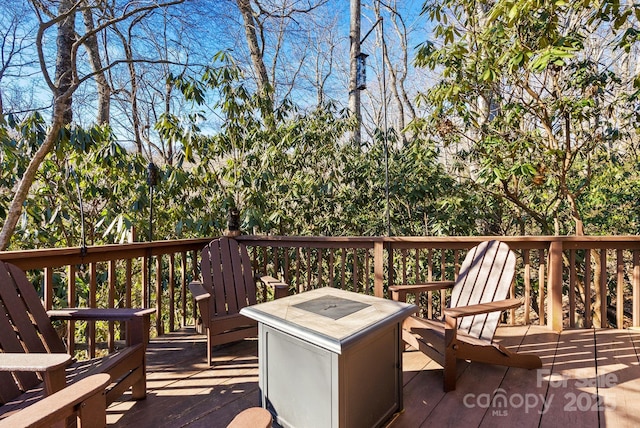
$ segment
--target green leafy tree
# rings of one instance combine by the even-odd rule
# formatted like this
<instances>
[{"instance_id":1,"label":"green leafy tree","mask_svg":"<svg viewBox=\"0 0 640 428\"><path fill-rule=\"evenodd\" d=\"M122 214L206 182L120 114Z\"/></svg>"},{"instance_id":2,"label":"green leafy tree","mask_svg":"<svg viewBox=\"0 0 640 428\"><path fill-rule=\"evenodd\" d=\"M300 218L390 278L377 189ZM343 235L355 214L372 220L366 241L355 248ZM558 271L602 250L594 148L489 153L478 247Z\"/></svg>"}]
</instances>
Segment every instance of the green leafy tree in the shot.
<instances>
[{"instance_id":1,"label":"green leafy tree","mask_svg":"<svg viewBox=\"0 0 640 428\"><path fill-rule=\"evenodd\" d=\"M455 147L469 178L489 195L506 201L529 233L583 233L584 213L579 202L581 197L593 189L595 164L601 160L600 153L608 148L619 150L622 144L635 144L637 136L632 134L631 141L623 141L619 129L628 124L618 118L629 116L631 82L614 69L614 51L607 47L606 36L612 35L608 27L594 21L590 4L559 1L532 2L507 0L493 2L445 1L425 4L423 12L436 22L433 41L425 42L417 52L417 65L441 71L441 80L421 98L433 107L428 122L444 146Z\"/></svg>"},{"instance_id":2,"label":"green leafy tree","mask_svg":"<svg viewBox=\"0 0 640 428\"><path fill-rule=\"evenodd\" d=\"M205 137L198 128L194 133L186 132L175 125L181 120L164 121L160 133L179 137L182 142L184 161L193 166L193 177L204 190L205 199L210 210L216 212L218 218L224 218L229 209L238 209L242 215L242 229L253 232L308 233L317 225L327 234L329 229L322 221L314 222L327 211L332 190L338 179L339 165L333 161L339 140L349 125L348 121L334 112L330 105L301 116L291 103L286 101L272 111L270 97L260 92L254 93L245 86L241 71L225 52L215 56L220 65L206 69L201 80L180 76L172 78L187 99L198 105L203 104L207 94L217 100L214 107L220 110L224 120L219 132Z\"/></svg>"}]
</instances>

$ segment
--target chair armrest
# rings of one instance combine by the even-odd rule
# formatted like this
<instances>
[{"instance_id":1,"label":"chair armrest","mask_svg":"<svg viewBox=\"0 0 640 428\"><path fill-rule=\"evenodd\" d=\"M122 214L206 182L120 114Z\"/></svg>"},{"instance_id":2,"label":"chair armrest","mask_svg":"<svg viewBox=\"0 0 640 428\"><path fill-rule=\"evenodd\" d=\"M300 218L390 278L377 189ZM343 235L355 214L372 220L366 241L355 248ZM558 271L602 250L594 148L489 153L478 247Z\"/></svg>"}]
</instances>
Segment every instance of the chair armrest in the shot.
<instances>
[{"instance_id":1,"label":"chair armrest","mask_svg":"<svg viewBox=\"0 0 640 428\"><path fill-rule=\"evenodd\" d=\"M200 281L193 281L189 283L189 288L197 304L197 307L200 312L200 316L203 323L203 328L208 328L208 323L210 319L209 306L210 305L209 300L211 298L211 294L205 289L203 283Z\"/></svg>"},{"instance_id":2,"label":"chair armrest","mask_svg":"<svg viewBox=\"0 0 640 428\"><path fill-rule=\"evenodd\" d=\"M73 320L96 321L126 321L135 319L137 317L147 317L156 312L156 308L147 308L143 309L135 308L64 308L66 309L50 310L46 312L52 320Z\"/></svg>"},{"instance_id":3,"label":"chair armrest","mask_svg":"<svg viewBox=\"0 0 640 428\"><path fill-rule=\"evenodd\" d=\"M289 288L288 284L274 277L268 275L264 275L259 277L260 281L261 281L266 285L274 289L274 298L277 299L282 297L286 297L288 294Z\"/></svg>"},{"instance_id":4,"label":"chair armrest","mask_svg":"<svg viewBox=\"0 0 640 428\"><path fill-rule=\"evenodd\" d=\"M189 284L189 288L196 301L199 302L202 300L205 300L211 297L210 293L206 291L201 281L193 281Z\"/></svg>"},{"instance_id":5,"label":"chair armrest","mask_svg":"<svg viewBox=\"0 0 640 428\"><path fill-rule=\"evenodd\" d=\"M66 308L68 309L51 310L47 312L51 320L66 320L73 321L77 320L90 321L126 321L127 332L126 335L128 346L138 343L147 344L149 337L150 315L156 312L155 308Z\"/></svg>"},{"instance_id":6,"label":"chair armrest","mask_svg":"<svg viewBox=\"0 0 640 428\"><path fill-rule=\"evenodd\" d=\"M77 425L85 427L106 426L106 398L104 391L111 381L110 375L103 373L90 376L72 384L50 396L46 397L0 421L0 428L33 427L51 427L57 422L62 422L66 427L66 419L78 412L78 418L83 422Z\"/></svg>"},{"instance_id":7,"label":"chair armrest","mask_svg":"<svg viewBox=\"0 0 640 428\"><path fill-rule=\"evenodd\" d=\"M416 293L435 291L450 288L455 284L455 281L431 281L431 282L416 284L406 284L389 286L389 289L392 293L393 300L402 301L406 301L406 294L418 294Z\"/></svg>"},{"instance_id":8,"label":"chair armrest","mask_svg":"<svg viewBox=\"0 0 640 428\"><path fill-rule=\"evenodd\" d=\"M56 353L52 354L46 353L0 353L0 371L21 372L44 372L65 367L71 362L72 358L69 354L61 353Z\"/></svg>"},{"instance_id":9,"label":"chair armrest","mask_svg":"<svg viewBox=\"0 0 640 428\"><path fill-rule=\"evenodd\" d=\"M457 318L467 316L484 314L499 311L516 308L523 304L523 299L517 298L509 299L498 301L465 306L453 308L448 308L444 310L445 317Z\"/></svg>"},{"instance_id":10,"label":"chair armrest","mask_svg":"<svg viewBox=\"0 0 640 428\"><path fill-rule=\"evenodd\" d=\"M0 353L0 371L19 372L36 372L41 373L45 388L45 393L49 395L64 388L66 384L66 380L65 369L72 360L71 355L64 353L56 353L52 354L44 353Z\"/></svg>"}]
</instances>

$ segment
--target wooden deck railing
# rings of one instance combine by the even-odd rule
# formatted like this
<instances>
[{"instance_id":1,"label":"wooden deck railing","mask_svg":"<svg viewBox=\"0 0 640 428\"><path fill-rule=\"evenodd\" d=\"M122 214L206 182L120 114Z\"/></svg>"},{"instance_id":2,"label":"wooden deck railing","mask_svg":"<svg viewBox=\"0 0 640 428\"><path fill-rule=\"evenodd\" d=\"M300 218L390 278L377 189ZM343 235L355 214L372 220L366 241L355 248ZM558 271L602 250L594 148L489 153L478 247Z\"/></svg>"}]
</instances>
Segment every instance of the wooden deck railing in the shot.
<instances>
[{"instance_id":1,"label":"wooden deck railing","mask_svg":"<svg viewBox=\"0 0 640 428\"><path fill-rule=\"evenodd\" d=\"M525 298L522 309L511 311L508 321L512 323L538 323L556 330L575 326L618 327L640 326L640 238L630 237L501 237L518 255L517 275L512 288L512 296ZM193 307L187 288L188 282L197 275L199 250L212 238L88 247L85 253L77 248L0 252L0 260L11 262L30 272L40 289L46 308L66 306L111 307L156 306L156 313L153 322L157 336L175 329L178 324L192 323ZM255 270L279 277L291 285L291 292L301 292L312 288L331 286L384 297L389 284L415 283L431 280L454 279L467 250L479 242L497 237L318 237L240 236L239 240L249 246ZM439 293L417 297L425 315L438 316L447 297ZM87 344L89 356L95 354L96 344L95 332L89 326ZM111 349L118 336L115 326L109 323L107 344ZM68 330L69 346L74 347L73 325Z\"/></svg>"},{"instance_id":2,"label":"wooden deck railing","mask_svg":"<svg viewBox=\"0 0 640 428\"><path fill-rule=\"evenodd\" d=\"M522 310L510 312L509 322L529 323L536 322L556 330L575 326L618 327L640 326L640 237L630 236L608 237L553 237L549 236L505 237L349 237L331 238L242 236L237 238L256 249L253 253L256 267L263 271L280 277L298 291L328 285L384 296L389 284L416 283L431 280L455 279L459 265L468 249L484 240L499 239L508 243L518 256L518 268L511 296L525 298ZM420 301L426 315L438 315L445 302L444 294L423 296Z\"/></svg>"},{"instance_id":3,"label":"wooden deck railing","mask_svg":"<svg viewBox=\"0 0 640 428\"><path fill-rule=\"evenodd\" d=\"M156 313L152 320L157 335L162 335L166 330L173 331L180 320L182 326L192 317L192 300L187 293L187 284L197 273L199 251L211 238L147 242L88 247L84 252L81 247L0 252L0 260L12 263L31 273L39 286L44 305L47 310L56 307L156 307ZM95 325L88 324L86 331L87 355L94 358L97 346ZM111 351L117 338L121 338L124 333L116 332L114 323L108 324L107 346ZM71 353L75 348L75 325L70 323L67 327L67 343Z\"/></svg>"}]
</instances>

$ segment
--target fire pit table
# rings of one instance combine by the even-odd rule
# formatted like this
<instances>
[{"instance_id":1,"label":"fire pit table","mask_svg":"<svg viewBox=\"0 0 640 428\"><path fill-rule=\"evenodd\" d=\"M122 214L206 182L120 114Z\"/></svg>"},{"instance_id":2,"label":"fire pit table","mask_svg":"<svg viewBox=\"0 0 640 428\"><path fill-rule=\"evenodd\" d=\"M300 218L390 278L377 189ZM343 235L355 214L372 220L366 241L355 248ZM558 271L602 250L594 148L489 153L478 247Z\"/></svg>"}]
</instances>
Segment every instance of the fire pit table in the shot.
<instances>
[{"instance_id":1,"label":"fire pit table","mask_svg":"<svg viewBox=\"0 0 640 428\"><path fill-rule=\"evenodd\" d=\"M240 313L259 322L259 382L262 405L271 412L276 422L284 427L379 427L396 412L402 409L402 353L401 326L402 320L417 310L416 305L325 287L242 309Z\"/></svg>"}]
</instances>

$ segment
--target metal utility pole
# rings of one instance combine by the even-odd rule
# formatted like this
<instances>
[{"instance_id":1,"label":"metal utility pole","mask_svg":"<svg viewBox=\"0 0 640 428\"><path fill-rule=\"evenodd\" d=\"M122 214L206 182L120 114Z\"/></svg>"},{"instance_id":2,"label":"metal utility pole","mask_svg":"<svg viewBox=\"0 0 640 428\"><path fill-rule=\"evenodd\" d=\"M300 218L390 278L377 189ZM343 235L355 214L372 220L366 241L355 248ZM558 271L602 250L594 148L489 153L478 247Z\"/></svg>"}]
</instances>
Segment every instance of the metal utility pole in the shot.
<instances>
[{"instance_id":1,"label":"metal utility pole","mask_svg":"<svg viewBox=\"0 0 640 428\"><path fill-rule=\"evenodd\" d=\"M361 142L361 123L362 119L361 115L360 92L357 88L357 58L360 52L361 5L359 0L350 0L350 70L349 93L349 109L356 119L357 125L353 135L354 143L360 146Z\"/></svg>"},{"instance_id":2,"label":"metal utility pole","mask_svg":"<svg viewBox=\"0 0 640 428\"><path fill-rule=\"evenodd\" d=\"M153 201L154 188L158 183L158 167L151 161L148 165L148 171L147 182L149 189L149 243L153 242L153 224L154 220ZM146 308L151 308L151 286L152 264L152 257L151 248L148 249L148 268L146 302ZM158 271L155 275L159 275Z\"/></svg>"},{"instance_id":3,"label":"metal utility pole","mask_svg":"<svg viewBox=\"0 0 640 428\"><path fill-rule=\"evenodd\" d=\"M385 215L387 236L391 236L389 192L389 165L388 142L386 70L384 61L386 46L384 38L384 23L381 15L361 40L360 38L361 26L361 7L360 0L350 0L350 71L349 94L349 109L356 119L356 128L353 135L354 144L361 146L361 125L362 121L360 91L366 87L366 54L361 53L361 46L376 26L380 25L382 41L382 77L384 112L383 122L384 134L383 138L384 150L385 178L385 194L386 198Z\"/></svg>"},{"instance_id":4,"label":"metal utility pole","mask_svg":"<svg viewBox=\"0 0 640 428\"><path fill-rule=\"evenodd\" d=\"M367 38L372 32L376 26L380 25L380 29L382 41L382 86L383 108L383 141L384 153L385 175L385 187L386 203L385 212L387 236L391 236L390 214L389 195L389 166L388 143L387 103L386 70L384 59L386 56L386 44L384 38L384 23L383 18L381 15L370 29L360 41L359 44L362 45ZM362 68L362 72L357 81L357 91L366 87L366 67L365 58L369 55L359 52L357 58L357 68Z\"/></svg>"}]
</instances>

